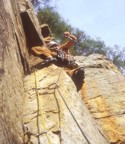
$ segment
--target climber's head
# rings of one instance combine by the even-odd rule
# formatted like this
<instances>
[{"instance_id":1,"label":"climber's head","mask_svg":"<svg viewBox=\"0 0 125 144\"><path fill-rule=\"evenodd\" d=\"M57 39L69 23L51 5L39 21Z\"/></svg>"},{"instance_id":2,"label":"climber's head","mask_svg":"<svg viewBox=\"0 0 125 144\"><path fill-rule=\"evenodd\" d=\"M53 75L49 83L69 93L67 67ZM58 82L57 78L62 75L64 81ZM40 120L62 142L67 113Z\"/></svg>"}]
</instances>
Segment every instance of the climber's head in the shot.
<instances>
[{"instance_id":1,"label":"climber's head","mask_svg":"<svg viewBox=\"0 0 125 144\"><path fill-rule=\"evenodd\" d=\"M48 45L47 45L50 50L51 48L59 46L59 44L58 43L54 41L50 41Z\"/></svg>"}]
</instances>

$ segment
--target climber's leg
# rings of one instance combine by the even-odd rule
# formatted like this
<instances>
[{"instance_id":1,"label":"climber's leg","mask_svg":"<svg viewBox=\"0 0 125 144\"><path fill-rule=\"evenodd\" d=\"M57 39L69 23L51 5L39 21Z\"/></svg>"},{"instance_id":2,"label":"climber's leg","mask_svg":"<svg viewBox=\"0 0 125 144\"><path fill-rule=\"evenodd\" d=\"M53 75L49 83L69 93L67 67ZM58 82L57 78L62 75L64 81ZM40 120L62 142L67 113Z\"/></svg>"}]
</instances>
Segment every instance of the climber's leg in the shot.
<instances>
[{"instance_id":1,"label":"climber's leg","mask_svg":"<svg viewBox=\"0 0 125 144\"><path fill-rule=\"evenodd\" d=\"M31 49L33 53L34 54L38 56L44 55L45 56L50 58L54 55L56 55L56 54L52 52L48 49L46 47L38 46L34 46L36 47L32 47Z\"/></svg>"},{"instance_id":2,"label":"climber's leg","mask_svg":"<svg viewBox=\"0 0 125 144\"><path fill-rule=\"evenodd\" d=\"M81 89L84 82L85 75L84 70L84 68L82 67L74 69L71 69L73 70L67 69L65 70L67 74L71 77L75 84L77 88L77 92L78 91Z\"/></svg>"}]
</instances>

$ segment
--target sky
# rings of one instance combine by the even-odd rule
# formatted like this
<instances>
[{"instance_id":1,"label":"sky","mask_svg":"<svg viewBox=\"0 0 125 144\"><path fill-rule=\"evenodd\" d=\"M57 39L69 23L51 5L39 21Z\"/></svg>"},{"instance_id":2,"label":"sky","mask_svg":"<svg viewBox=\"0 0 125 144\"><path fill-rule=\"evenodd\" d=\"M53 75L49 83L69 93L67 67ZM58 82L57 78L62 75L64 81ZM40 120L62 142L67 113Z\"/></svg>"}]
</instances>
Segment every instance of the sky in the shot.
<instances>
[{"instance_id":1,"label":"sky","mask_svg":"<svg viewBox=\"0 0 125 144\"><path fill-rule=\"evenodd\" d=\"M125 0L52 0L52 5L57 7L55 8L64 19L64 20L68 21L69 24L74 27L84 31L88 35L92 38L97 39L95 38L99 38L105 42L106 46L110 46L112 47L115 45L117 45L122 48L125 47Z\"/></svg>"}]
</instances>

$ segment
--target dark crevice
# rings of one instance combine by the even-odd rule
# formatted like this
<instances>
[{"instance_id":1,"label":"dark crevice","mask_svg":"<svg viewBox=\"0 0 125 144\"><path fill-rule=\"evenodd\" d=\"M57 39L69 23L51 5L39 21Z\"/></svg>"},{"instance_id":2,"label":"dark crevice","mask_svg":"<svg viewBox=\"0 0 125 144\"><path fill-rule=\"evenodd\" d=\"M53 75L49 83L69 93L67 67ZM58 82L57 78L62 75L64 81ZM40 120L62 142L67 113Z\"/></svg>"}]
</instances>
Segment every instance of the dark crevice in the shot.
<instances>
[{"instance_id":1,"label":"dark crevice","mask_svg":"<svg viewBox=\"0 0 125 144\"><path fill-rule=\"evenodd\" d=\"M24 31L26 36L27 42L29 49L29 50L34 46L42 46L43 44L43 42L40 37L31 19L29 16L28 12L23 12L19 15L21 15L21 17L23 25Z\"/></svg>"},{"instance_id":2,"label":"dark crevice","mask_svg":"<svg viewBox=\"0 0 125 144\"><path fill-rule=\"evenodd\" d=\"M23 66L23 70L25 74L28 74L30 72L29 65L26 58L22 53L18 39L17 35L15 34L16 39L17 43L20 56L22 65Z\"/></svg>"}]
</instances>

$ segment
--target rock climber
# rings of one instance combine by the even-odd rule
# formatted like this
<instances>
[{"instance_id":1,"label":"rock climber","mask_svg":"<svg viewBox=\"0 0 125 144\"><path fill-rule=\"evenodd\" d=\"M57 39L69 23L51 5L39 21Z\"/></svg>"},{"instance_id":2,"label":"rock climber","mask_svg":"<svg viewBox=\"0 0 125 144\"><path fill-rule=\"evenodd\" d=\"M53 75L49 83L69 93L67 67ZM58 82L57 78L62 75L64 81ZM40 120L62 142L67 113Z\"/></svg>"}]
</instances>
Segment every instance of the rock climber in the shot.
<instances>
[{"instance_id":1,"label":"rock climber","mask_svg":"<svg viewBox=\"0 0 125 144\"><path fill-rule=\"evenodd\" d=\"M69 40L65 43L61 45L60 45L49 37L45 38L44 40L47 46L47 49L46 47L42 47L38 46L32 47L32 51L35 55L39 56L43 55L46 56L45 62L52 62L56 64L57 65L65 67L65 70L67 73L73 80L76 85L76 82L78 87L78 85L80 86L76 89L79 90L83 83L84 77L84 69L80 67L79 66L75 60L74 60L72 55L70 54L69 49L77 42L77 38L69 32L64 32L64 37L68 38Z\"/></svg>"}]
</instances>

